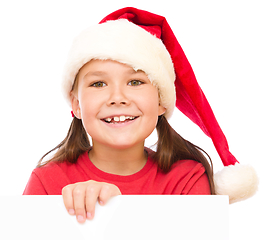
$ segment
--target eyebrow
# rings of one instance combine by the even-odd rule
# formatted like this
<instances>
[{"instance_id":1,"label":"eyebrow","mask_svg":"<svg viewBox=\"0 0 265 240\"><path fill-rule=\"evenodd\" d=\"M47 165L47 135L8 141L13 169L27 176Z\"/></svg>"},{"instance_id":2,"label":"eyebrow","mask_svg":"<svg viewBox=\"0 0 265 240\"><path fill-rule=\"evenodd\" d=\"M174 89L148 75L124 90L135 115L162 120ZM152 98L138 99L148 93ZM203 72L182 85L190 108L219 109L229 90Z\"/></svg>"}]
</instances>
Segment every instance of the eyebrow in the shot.
<instances>
[{"instance_id":1,"label":"eyebrow","mask_svg":"<svg viewBox=\"0 0 265 240\"><path fill-rule=\"evenodd\" d=\"M88 76L100 76L108 74L107 73L103 71L91 71L93 72L89 72L85 74L84 78Z\"/></svg>"},{"instance_id":2,"label":"eyebrow","mask_svg":"<svg viewBox=\"0 0 265 240\"><path fill-rule=\"evenodd\" d=\"M107 72L103 71L92 71L88 72L87 74L85 74L84 78L86 78L88 76L102 76L107 75ZM125 72L128 74L135 74L144 73L144 71L140 70L140 69L136 71L133 69L129 69L129 70Z\"/></svg>"}]
</instances>

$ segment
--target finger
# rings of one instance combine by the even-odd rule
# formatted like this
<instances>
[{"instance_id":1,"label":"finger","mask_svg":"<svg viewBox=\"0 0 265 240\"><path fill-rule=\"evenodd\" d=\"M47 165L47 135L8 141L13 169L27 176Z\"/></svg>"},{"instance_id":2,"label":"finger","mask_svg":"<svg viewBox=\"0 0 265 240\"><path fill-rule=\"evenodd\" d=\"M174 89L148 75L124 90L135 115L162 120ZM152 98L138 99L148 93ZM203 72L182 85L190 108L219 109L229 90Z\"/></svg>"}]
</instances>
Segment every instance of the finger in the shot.
<instances>
[{"instance_id":1,"label":"finger","mask_svg":"<svg viewBox=\"0 0 265 240\"><path fill-rule=\"evenodd\" d=\"M110 198L114 196L121 195L120 189L115 185L111 184L106 184L102 187L99 198L99 203L102 205L104 205Z\"/></svg>"},{"instance_id":2,"label":"finger","mask_svg":"<svg viewBox=\"0 0 265 240\"><path fill-rule=\"evenodd\" d=\"M111 185L106 184L102 186L99 196L98 200L101 205L102 205L106 204L108 200L112 197L112 192L113 190Z\"/></svg>"},{"instance_id":3,"label":"finger","mask_svg":"<svg viewBox=\"0 0 265 240\"><path fill-rule=\"evenodd\" d=\"M78 222L80 223L84 223L86 219L85 199L85 189L84 185L79 185L81 184L77 185L76 186L73 190L73 202L75 214Z\"/></svg>"},{"instance_id":4,"label":"finger","mask_svg":"<svg viewBox=\"0 0 265 240\"><path fill-rule=\"evenodd\" d=\"M98 198L100 191L100 184L96 183L92 183L88 185L86 189L86 206L87 218L91 220L92 219L93 219L95 212L95 206L98 199Z\"/></svg>"},{"instance_id":5,"label":"finger","mask_svg":"<svg viewBox=\"0 0 265 240\"><path fill-rule=\"evenodd\" d=\"M62 195L64 204L66 209L70 215L74 215L75 214L73 202L72 191L73 185L69 185L65 186L62 190Z\"/></svg>"}]
</instances>

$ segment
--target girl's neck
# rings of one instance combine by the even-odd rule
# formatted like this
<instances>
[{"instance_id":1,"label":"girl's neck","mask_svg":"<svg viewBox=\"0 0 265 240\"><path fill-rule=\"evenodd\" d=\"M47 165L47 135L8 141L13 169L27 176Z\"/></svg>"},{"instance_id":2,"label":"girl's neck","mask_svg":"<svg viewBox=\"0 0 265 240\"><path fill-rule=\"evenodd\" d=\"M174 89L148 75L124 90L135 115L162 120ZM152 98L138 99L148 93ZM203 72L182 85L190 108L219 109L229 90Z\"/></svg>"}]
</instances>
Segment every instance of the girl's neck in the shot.
<instances>
[{"instance_id":1,"label":"girl's neck","mask_svg":"<svg viewBox=\"0 0 265 240\"><path fill-rule=\"evenodd\" d=\"M145 166L147 159L147 154L144 149L144 145L143 144L135 146L128 149L115 149L104 146L104 147L96 145L95 144L89 153L89 157L92 163L99 169L107 173L126 176L127 175L131 175L141 170Z\"/></svg>"}]
</instances>

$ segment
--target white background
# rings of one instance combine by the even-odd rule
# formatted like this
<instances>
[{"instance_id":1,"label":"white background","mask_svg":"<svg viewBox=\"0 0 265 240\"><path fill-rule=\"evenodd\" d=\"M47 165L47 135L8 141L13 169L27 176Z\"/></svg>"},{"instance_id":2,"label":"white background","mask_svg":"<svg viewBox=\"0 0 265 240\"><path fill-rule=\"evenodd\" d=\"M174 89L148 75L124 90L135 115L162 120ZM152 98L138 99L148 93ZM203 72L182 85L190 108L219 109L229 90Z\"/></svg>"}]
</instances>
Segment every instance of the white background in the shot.
<instances>
[{"instance_id":1,"label":"white background","mask_svg":"<svg viewBox=\"0 0 265 240\"><path fill-rule=\"evenodd\" d=\"M203 0L163 1L116 0L108 1L68 0L22 1L0 1L0 62L1 92L0 96L1 108L0 140L1 138L0 195L21 195L31 173L41 156L62 141L66 134L72 119L70 109L63 98L60 89L62 69L73 38L83 29L98 22L109 13L122 7L131 6L150 11L166 17L177 38L182 46L194 70L200 85L206 95L227 138L232 152L241 163L250 164L256 169L260 178L259 192L249 200L230 205L230 239L264 239L263 229L264 203L264 182L263 171L265 158L264 154L265 114L264 110L265 96L264 92L265 68L265 25L264 2L255 0L243 1L228 0L218 1ZM169 123L185 138L206 150L212 158L215 172L222 169L221 162L210 140L184 116L177 109ZM147 142L148 146L156 142L152 136Z\"/></svg>"}]
</instances>

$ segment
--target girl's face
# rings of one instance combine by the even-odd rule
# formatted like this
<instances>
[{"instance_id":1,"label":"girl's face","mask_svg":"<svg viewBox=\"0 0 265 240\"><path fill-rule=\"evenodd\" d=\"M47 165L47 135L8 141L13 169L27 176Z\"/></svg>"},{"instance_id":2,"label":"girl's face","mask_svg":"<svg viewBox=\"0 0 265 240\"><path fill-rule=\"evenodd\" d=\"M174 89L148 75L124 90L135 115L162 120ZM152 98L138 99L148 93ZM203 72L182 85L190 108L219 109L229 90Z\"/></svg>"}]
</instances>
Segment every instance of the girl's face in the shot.
<instances>
[{"instance_id":1,"label":"girl's face","mask_svg":"<svg viewBox=\"0 0 265 240\"><path fill-rule=\"evenodd\" d=\"M142 71L136 71L129 66L112 60L92 60L81 68L77 78L78 84L72 93L72 107L76 117L81 118L85 129L92 139L94 146L98 145L102 145L118 149L123 149L135 146L138 144L144 145L144 141L152 132L155 129L159 115L161 115L165 112L165 108L159 105L159 96L157 88L152 85L146 74Z\"/></svg>"}]
</instances>

